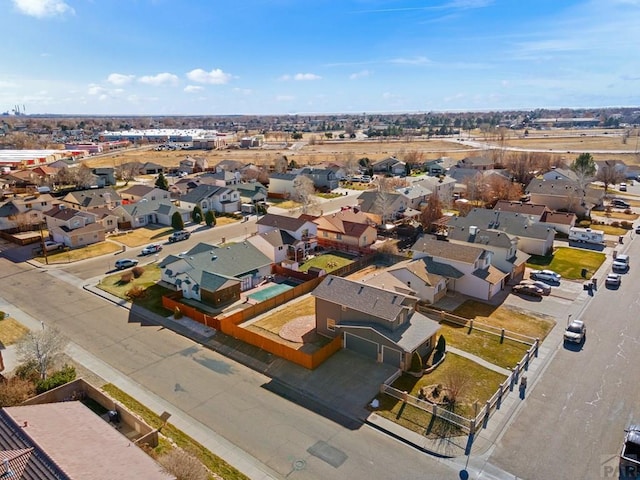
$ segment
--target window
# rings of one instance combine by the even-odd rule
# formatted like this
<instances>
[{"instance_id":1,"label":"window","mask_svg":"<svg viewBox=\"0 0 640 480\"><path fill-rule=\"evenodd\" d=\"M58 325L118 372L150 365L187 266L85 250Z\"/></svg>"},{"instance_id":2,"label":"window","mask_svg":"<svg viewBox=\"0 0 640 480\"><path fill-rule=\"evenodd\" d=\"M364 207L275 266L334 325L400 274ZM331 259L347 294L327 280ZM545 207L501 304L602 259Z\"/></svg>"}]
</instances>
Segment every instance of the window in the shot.
<instances>
[{"instance_id":1,"label":"window","mask_svg":"<svg viewBox=\"0 0 640 480\"><path fill-rule=\"evenodd\" d=\"M337 240L341 240L342 238L342 234L338 233L336 236Z\"/></svg>"},{"instance_id":2,"label":"window","mask_svg":"<svg viewBox=\"0 0 640 480\"><path fill-rule=\"evenodd\" d=\"M283 250L283 246L279 246L278 249L279 251Z\"/></svg>"},{"instance_id":3,"label":"window","mask_svg":"<svg viewBox=\"0 0 640 480\"><path fill-rule=\"evenodd\" d=\"M328 233L327 231L323 231L323 237L328 237Z\"/></svg>"},{"instance_id":4,"label":"window","mask_svg":"<svg viewBox=\"0 0 640 480\"><path fill-rule=\"evenodd\" d=\"M327 329L331 331L335 331L335 319L329 318L327 318Z\"/></svg>"}]
</instances>

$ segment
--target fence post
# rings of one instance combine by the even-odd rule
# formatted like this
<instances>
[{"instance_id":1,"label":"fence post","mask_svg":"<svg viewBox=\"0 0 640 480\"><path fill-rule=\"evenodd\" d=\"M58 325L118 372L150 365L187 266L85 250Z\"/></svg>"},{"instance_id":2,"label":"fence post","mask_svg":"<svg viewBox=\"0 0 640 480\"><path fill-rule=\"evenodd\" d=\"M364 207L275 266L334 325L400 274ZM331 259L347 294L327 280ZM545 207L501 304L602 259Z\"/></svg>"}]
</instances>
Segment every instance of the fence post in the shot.
<instances>
[{"instance_id":1,"label":"fence post","mask_svg":"<svg viewBox=\"0 0 640 480\"><path fill-rule=\"evenodd\" d=\"M535 339L534 348L534 354L537 359L539 352L539 338L537 338Z\"/></svg>"},{"instance_id":2,"label":"fence post","mask_svg":"<svg viewBox=\"0 0 640 480\"><path fill-rule=\"evenodd\" d=\"M502 398L504 389L505 382L502 382L499 387L498 396L496 404L496 409L500 409L501 405Z\"/></svg>"},{"instance_id":3,"label":"fence post","mask_svg":"<svg viewBox=\"0 0 640 480\"><path fill-rule=\"evenodd\" d=\"M485 413L483 421L483 428L486 428L490 415L490 401L488 400L485 405Z\"/></svg>"},{"instance_id":4,"label":"fence post","mask_svg":"<svg viewBox=\"0 0 640 480\"><path fill-rule=\"evenodd\" d=\"M527 371L528 371L529 361L529 359L532 353L532 348L528 349L525 356L524 370Z\"/></svg>"},{"instance_id":5,"label":"fence post","mask_svg":"<svg viewBox=\"0 0 640 480\"><path fill-rule=\"evenodd\" d=\"M505 334L505 330L503 327L501 330L500 343L502 344L504 342Z\"/></svg>"},{"instance_id":6,"label":"fence post","mask_svg":"<svg viewBox=\"0 0 640 480\"><path fill-rule=\"evenodd\" d=\"M473 329L473 325L474 321L472 318L469 322L469 333L471 333Z\"/></svg>"},{"instance_id":7,"label":"fence post","mask_svg":"<svg viewBox=\"0 0 640 480\"><path fill-rule=\"evenodd\" d=\"M476 428L475 427L476 419L474 418L470 420L470 425L469 427L470 431L470 435L474 435L475 433Z\"/></svg>"},{"instance_id":8,"label":"fence post","mask_svg":"<svg viewBox=\"0 0 640 480\"><path fill-rule=\"evenodd\" d=\"M517 381L517 366L513 368L512 371L509 381L510 381L510 391L513 391L514 385Z\"/></svg>"}]
</instances>

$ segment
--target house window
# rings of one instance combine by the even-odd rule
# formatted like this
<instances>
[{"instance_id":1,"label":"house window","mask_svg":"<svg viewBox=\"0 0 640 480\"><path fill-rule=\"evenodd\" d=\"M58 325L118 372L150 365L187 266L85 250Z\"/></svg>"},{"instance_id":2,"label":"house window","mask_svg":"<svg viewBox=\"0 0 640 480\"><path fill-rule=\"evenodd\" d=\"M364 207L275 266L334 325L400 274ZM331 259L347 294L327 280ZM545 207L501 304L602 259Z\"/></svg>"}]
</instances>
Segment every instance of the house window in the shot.
<instances>
[{"instance_id":1,"label":"house window","mask_svg":"<svg viewBox=\"0 0 640 480\"><path fill-rule=\"evenodd\" d=\"M327 231L323 231L323 237L328 237L328 233Z\"/></svg>"},{"instance_id":2,"label":"house window","mask_svg":"<svg viewBox=\"0 0 640 480\"><path fill-rule=\"evenodd\" d=\"M341 240L342 238L342 234L338 233L336 236L337 240Z\"/></svg>"},{"instance_id":3,"label":"house window","mask_svg":"<svg viewBox=\"0 0 640 480\"><path fill-rule=\"evenodd\" d=\"M327 318L327 329L330 331L335 331L335 319L329 318Z\"/></svg>"},{"instance_id":4,"label":"house window","mask_svg":"<svg viewBox=\"0 0 640 480\"><path fill-rule=\"evenodd\" d=\"M283 246L279 246L278 249L279 251L283 250Z\"/></svg>"}]
</instances>

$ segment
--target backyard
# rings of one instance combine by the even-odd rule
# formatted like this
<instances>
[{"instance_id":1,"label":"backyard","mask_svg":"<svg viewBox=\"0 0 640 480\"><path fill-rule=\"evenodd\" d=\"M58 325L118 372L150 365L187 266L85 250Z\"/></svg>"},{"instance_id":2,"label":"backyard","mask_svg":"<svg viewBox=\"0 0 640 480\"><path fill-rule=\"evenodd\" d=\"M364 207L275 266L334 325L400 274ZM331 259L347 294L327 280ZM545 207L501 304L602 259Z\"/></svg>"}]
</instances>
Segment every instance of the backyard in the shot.
<instances>
[{"instance_id":1,"label":"backyard","mask_svg":"<svg viewBox=\"0 0 640 480\"><path fill-rule=\"evenodd\" d=\"M447 353L445 361L432 372L419 378L408 375L403 375L391 385L401 391L405 391L413 396L418 397L420 389L431 385L439 385L446 386L455 383L460 386L460 394L455 413L468 418L475 416L475 402L481 408L488 399L497 391L499 386L507 377L491 370L487 369L472 361L452 353ZM408 405L404 405L402 401L384 394L379 394L377 398L381 404L376 413L415 432L425 435L437 435L441 433L438 429L428 431L428 427L432 424L432 416L424 410Z\"/></svg>"},{"instance_id":2,"label":"backyard","mask_svg":"<svg viewBox=\"0 0 640 480\"><path fill-rule=\"evenodd\" d=\"M119 298L127 299L127 293L135 287L143 288L145 293L138 297L133 299L133 303L155 313L166 317L172 313L162 306L162 296L172 292L173 291L155 284L160 279L161 273L160 268L155 264L150 264L139 268L143 269L143 273L136 279L134 275L130 282L123 281L124 276L130 271L124 271L105 277L98 285L99 288Z\"/></svg>"},{"instance_id":3,"label":"backyard","mask_svg":"<svg viewBox=\"0 0 640 480\"><path fill-rule=\"evenodd\" d=\"M315 256L300 266L300 270L306 272L310 267L315 267L323 269L328 273L341 268L353 262L353 257L349 255L337 252L333 252Z\"/></svg>"},{"instance_id":4,"label":"backyard","mask_svg":"<svg viewBox=\"0 0 640 480\"><path fill-rule=\"evenodd\" d=\"M583 279L582 272L583 268L587 270L587 279L591 277L603 263L606 257L604 253L584 249L580 249L568 247L561 247L556 249L552 255L544 256L532 255L527 263L527 267L534 269L550 269L558 273L565 279Z\"/></svg>"}]
</instances>

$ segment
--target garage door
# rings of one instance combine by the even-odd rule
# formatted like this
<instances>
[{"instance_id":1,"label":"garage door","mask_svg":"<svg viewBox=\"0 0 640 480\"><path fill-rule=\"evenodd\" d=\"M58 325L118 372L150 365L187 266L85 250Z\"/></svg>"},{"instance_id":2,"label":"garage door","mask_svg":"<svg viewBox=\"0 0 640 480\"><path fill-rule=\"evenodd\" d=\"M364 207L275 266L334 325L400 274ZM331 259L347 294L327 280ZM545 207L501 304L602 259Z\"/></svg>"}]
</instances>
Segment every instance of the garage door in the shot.
<instances>
[{"instance_id":1,"label":"garage door","mask_svg":"<svg viewBox=\"0 0 640 480\"><path fill-rule=\"evenodd\" d=\"M352 350L361 354L376 361L377 361L377 357L378 345L375 343L360 337L347 333L345 335L345 344L346 348Z\"/></svg>"},{"instance_id":2,"label":"garage door","mask_svg":"<svg viewBox=\"0 0 640 480\"><path fill-rule=\"evenodd\" d=\"M397 350L384 346L382 350L383 354L383 362L390 365L400 368L401 364L402 354L399 350Z\"/></svg>"}]
</instances>

